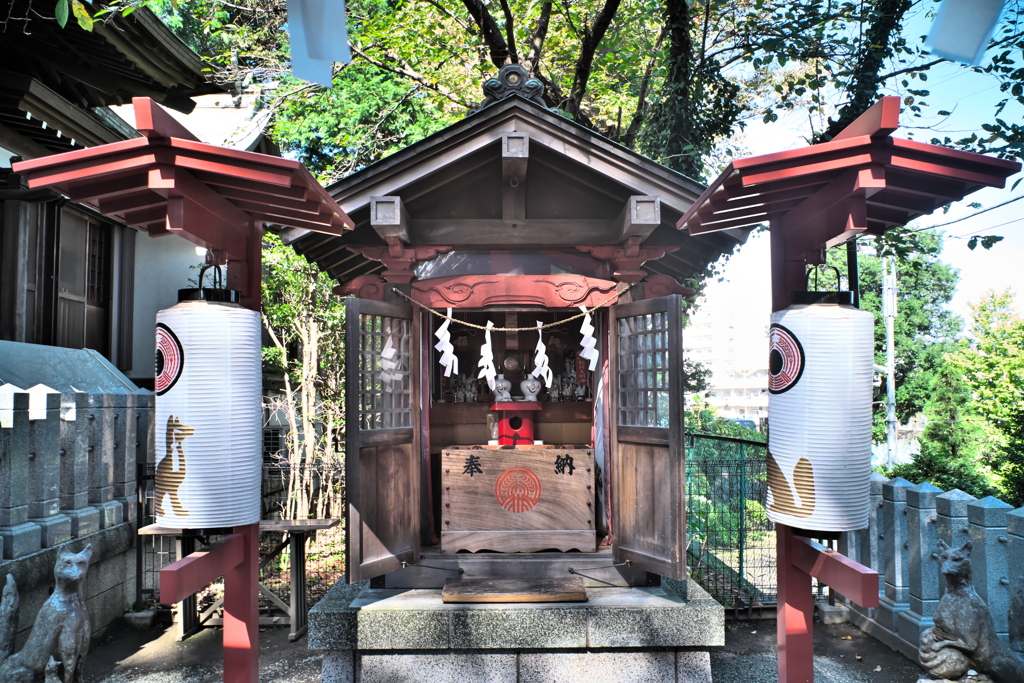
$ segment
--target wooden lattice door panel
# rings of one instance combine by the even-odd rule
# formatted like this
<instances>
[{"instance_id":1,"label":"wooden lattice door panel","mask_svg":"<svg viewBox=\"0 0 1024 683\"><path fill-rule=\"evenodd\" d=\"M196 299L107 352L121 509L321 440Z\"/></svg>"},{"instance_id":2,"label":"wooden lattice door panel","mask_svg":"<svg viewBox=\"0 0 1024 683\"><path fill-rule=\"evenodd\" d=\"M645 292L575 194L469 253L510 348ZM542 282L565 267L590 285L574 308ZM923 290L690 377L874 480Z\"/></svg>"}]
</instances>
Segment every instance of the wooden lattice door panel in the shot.
<instances>
[{"instance_id":1,"label":"wooden lattice door panel","mask_svg":"<svg viewBox=\"0 0 1024 683\"><path fill-rule=\"evenodd\" d=\"M420 536L419 497L420 466L417 425L419 420L419 324L414 321L411 306L351 298L346 301L346 402L347 570L349 583L355 583L381 575L418 561Z\"/></svg>"},{"instance_id":2,"label":"wooden lattice door panel","mask_svg":"<svg viewBox=\"0 0 1024 683\"><path fill-rule=\"evenodd\" d=\"M677 295L612 306L609 361L611 394L614 418L611 422L612 469L611 490L614 558L616 562L630 561L633 566L674 579L683 580L686 575L685 463L683 401L682 297Z\"/></svg>"}]
</instances>

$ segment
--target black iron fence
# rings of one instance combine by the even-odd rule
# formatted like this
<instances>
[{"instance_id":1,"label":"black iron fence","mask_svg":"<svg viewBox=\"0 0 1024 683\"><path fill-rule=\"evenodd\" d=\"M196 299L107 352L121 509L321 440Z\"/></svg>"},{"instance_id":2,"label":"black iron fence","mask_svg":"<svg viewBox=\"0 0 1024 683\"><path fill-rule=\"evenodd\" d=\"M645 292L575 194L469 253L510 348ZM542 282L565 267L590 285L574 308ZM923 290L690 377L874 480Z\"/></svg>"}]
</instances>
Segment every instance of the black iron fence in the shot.
<instances>
[{"instance_id":1,"label":"black iron fence","mask_svg":"<svg viewBox=\"0 0 1024 683\"><path fill-rule=\"evenodd\" d=\"M692 577L726 608L739 610L774 605L776 601L776 547L774 526L765 514L767 443L714 435L688 434L687 439L687 484L688 560Z\"/></svg>"}]
</instances>

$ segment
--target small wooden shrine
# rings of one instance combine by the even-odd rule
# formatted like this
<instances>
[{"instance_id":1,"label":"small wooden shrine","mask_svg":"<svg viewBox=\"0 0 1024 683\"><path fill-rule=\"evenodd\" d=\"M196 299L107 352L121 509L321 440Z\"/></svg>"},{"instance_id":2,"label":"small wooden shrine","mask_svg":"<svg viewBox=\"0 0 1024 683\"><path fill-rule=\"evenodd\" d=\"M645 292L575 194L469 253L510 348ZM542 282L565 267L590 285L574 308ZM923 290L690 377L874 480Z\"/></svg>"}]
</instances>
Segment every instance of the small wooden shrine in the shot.
<instances>
[{"instance_id":1,"label":"small wooden shrine","mask_svg":"<svg viewBox=\"0 0 1024 683\"><path fill-rule=\"evenodd\" d=\"M456 575L436 568L464 569L468 551L484 551L492 568L499 553L548 553L553 563L561 553L600 553L604 564L622 564L613 585L645 584L654 576L686 578L682 335L684 298L694 292L682 284L746 239L749 228L693 237L675 225L704 189L698 183L610 142L541 105L526 70L511 64L487 84L488 100L467 118L337 183L328 190L357 226L339 237L292 229L282 237L341 283L336 291L347 296L347 399L348 581L376 579L381 587L438 587Z\"/></svg>"}]
</instances>

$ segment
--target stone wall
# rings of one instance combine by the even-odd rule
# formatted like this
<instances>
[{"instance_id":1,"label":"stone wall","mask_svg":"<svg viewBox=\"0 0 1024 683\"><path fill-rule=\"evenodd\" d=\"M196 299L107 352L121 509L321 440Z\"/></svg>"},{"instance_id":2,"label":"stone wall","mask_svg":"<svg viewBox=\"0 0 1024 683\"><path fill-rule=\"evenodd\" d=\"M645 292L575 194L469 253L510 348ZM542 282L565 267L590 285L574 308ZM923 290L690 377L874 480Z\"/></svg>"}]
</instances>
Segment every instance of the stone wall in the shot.
<instances>
[{"instance_id":1,"label":"stone wall","mask_svg":"<svg viewBox=\"0 0 1024 683\"><path fill-rule=\"evenodd\" d=\"M54 584L53 569L59 547L65 545L77 552L92 542L93 560L84 589L94 632L102 630L122 614L135 597L136 489L137 461L144 462L153 450L153 395L143 394L113 394L55 393L31 396L27 393L13 393L7 406L0 406L0 530L0 580L10 573L15 576L22 602L19 647Z\"/></svg>"},{"instance_id":2,"label":"stone wall","mask_svg":"<svg viewBox=\"0 0 1024 683\"><path fill-rule=\"evenodd\" d=\"M868 529L843 534L837 549L847 556L879 572L880 607L867 609L853 606L849 618L864 631L916 661L920 635L933 625L932 617L944 589L944 580L939 571L936 541L943 540L954 549L969 540L972 544L971 559L975 589L988 605L1000 638L1008 644L1008 611L1012 595L1024 588L1024 508L1013 509L1011 505L992 497L977 499L959 490L944 492L928 483L914 484L902 478L888 480L876 473L872 475L870 520Z\"/></svg>"}]
</instances>

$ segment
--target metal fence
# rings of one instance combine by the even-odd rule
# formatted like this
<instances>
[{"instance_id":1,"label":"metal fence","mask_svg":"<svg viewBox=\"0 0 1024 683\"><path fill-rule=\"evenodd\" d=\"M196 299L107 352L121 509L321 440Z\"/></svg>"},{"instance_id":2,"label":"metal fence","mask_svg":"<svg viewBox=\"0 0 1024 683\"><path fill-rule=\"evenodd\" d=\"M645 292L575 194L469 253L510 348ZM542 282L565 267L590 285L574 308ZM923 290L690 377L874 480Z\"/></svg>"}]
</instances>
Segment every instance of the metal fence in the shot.
<instances>
[{"instance_id":1,"label":"metal fence","mask_svg":"<svg viewBox=\"0 0 1024 683\"><path fill-rule=\"evenodd\" d=\"M688 560L691 576L727 609L752 609L776 604L776 531L765 512L767 443L714 435L690 434L687 438L687 486Z\"/></svg>"}]
</instances>

